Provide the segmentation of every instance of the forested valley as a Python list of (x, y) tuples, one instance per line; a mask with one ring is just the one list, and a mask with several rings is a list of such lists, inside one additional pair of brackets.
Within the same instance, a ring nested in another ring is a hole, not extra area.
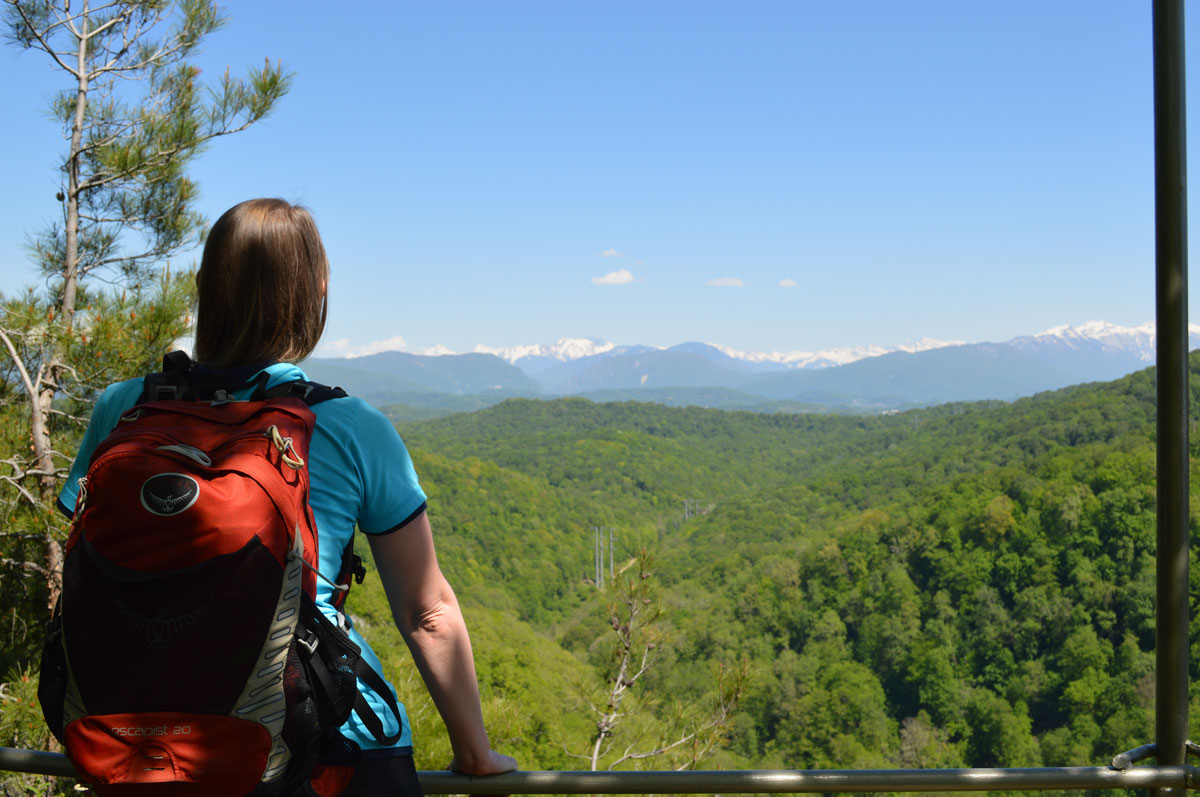
[[(657, 660), (627, 696), (628, 721), (612, 730), (610, 763), (625, 751), (660, 746), (713, 710), (719, 675), (748, 664), (749, 676), (704, 768), (831, 768), (1097, 765), (1153, 737), (1154, 645), (1154, 376), (1152, 368), (1111, 383), (1078, 386), (1017, 401), (950, 405), (881, 417), (767, 415), (628, 403), (514, 400), (474, 413), (400, 426), (427, 491), (442, 566), (459, 593), (472, 628), (488, 720), (497, 746), (517, 756), (525, 768), (586, 769), (597, 720), (587, 701), (609, 688), (622, 583), (637, 571), (637, 551), (651, 548)], [(378, 583), (369, 580), (351, 597), (351, 611), (398, 679), (414, 720), (420, 767), (444, 767), (449, 747), (389, 619)], [(595, 587), (595, 527), (613, 528), (617, 578)], [(681, 745), (660, 756), (625, 761), (621, 767), (663, 768), (690, 764), (696, 746)], [(1200, 381), (1200, 357), (1193, 355), (1193, 418)], [(684, 519), (685, 500), (701, 510)], [(1193, 683), (1200, 655), (1192, 649)]]
[[(1154, 374), (1152, 368), (1106, 384), (1082, 385), (1009, 403), (955, 404), (885, 416), (771, 415), (630, 403), (514, 400), (474, 413), (399, 425), (426, 488), (442, 566), (457, 590), (472, 629), (485, 709), (494, 744), (531, 769), (588, 769), (597, 737), (597, 713), (610, 695), (626, 583), (654, 613), (635, 642), (652, 652), (653, 664), (625, 693), (621, 720), (607, 732), (595, 766), (630, 768), (833, 768), (1096, 765), (1153, 737), (1154, 561)], [(352, 591), (348, 612), (376, 647), (410, 710), (419, 769), (442, 769), (451, 758), (444, 732), (395, 629), (377, 578)], [(6, 607), (4, 746), (37, 746), (45, 734), (32, 726), (38, 624), (15, 610), (40, 611), (37, 593), (21, 593), (7, 580)], [(595, 584), (595, 528), (612, 529), (614, 568)], [(714, 728), (712, 721), (737, 678), (735, 704)], [(710, 727), (657, 756), (638, 757), (682, 738), (709, 720)], [(1200, 388), (1200, 354), (1192, 356), (1193, 418)], [(1192, 681), (1199, 682), (1200, 651), (1192, 649)], [(639, 553), (653, 555), (643, 574)]]

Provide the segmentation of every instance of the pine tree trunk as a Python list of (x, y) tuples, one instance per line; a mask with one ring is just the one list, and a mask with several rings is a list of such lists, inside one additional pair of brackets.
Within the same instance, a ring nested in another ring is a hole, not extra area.
[[(48, 423), (54, 394), (55, 381), (44, 376), (37, 381), (38, 395), (31, 398), (31, 423), (36, 465), (38, 472), (39, 500), (44, 510), (51, 515), (55, 510), (57, 499), (57, 481), (54, 475), (55, 469)], [(49, 607), (52, 612), (61, 591), (62, 573), (62, 545), (53, 535), (54, 518), (46, 517), (46, 543), (47, 593)]]
[[(63, 269), (63, 289), (58, 322), (68, 336), (73, 328), (78, 278), (80, 214), (79, 210), (80, 188), (80, 168), (82, 156), (82, 142), (89, 87), (87, 64), (88, 39), (85, 34), (79, 40), (77, 64), (77, 88), (68, 165), (68, 188), (66, 195), (65, 247)], [(62, 360), (60, 339), (55, 339), (54, 355), (51, 360), (51, 381), (57, 383), (60, 374), (56, 373)], [(81, 22), (85, 33), (89, 22), (85, 17)]]
[[(78, 283), (80, 208), (80, 172), (83, 134), (89, 89), (87, 58), (88, 54), (88, 20), (86, 16), (80, 21), (81, 29), (77, 54), (77, 89), (67, 168), (68, 184), (65, 198), (66, 208), (62, 295), (57, 315), (50, 323), (49, 355), (36, 382), (37, 396), (31, 396), (31, 424), (39, 481), (39, 499), (48, 512), (54, 513), (57, 500), (57, 484), (50, 432), (50, 420), (54, 397), (65, 373), (66, 340), (72, 335)], [(48, 520), (46, 538), (47, 589), (49, 606), (52, 611), (61, 592), (63, 551), (61, 543), (51, 532), (53, 520)]]

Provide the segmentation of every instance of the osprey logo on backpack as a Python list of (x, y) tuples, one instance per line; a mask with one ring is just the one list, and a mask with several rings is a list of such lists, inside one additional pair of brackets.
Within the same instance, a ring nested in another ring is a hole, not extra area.
[[(269, 393), (262, 378), (248, 401), (232, 401), (188, 380), (191, 363), (180, 353), (168, 355), (164, 373), (147, 376), (143, 399), (93, 451), (65, 549), (62, 593), (44, 650), (39, 694), (45, 718), (82, 778), (100, 795), (161, 791), (192, 795), (272, 795), (297, 791), (316, 764), (352, 744), (337, 734), (353, 708), (368, 712), (355, 678), (379, 677), (361, 662), (358, 647), (316, 608), (317, 533), (308, 498), (307, 450), (315, 420), (309, 404), (345, 393), (300, 382)], [(187, 733), (151, 733), (159, 729), (187, 728)]]
[(188, 626), (195, 624), (208, 605), (203, 606), (181, 615), (168, 617), (165, 610), (159, 610), (153, 618), (143, 615), (118, 600), (117, 604), (123, 621), (145, 632), (144, 645), (149, 648), (164, 648), (169, 647), (182, 630)]
[(200, 488), (196, 479), (182, 473), (162, 473), (151, 477), (144, 482), (140, 491), (141, 504), (148, 511), (156, 515), (165, 517), (179, 514), (185, 511), (193, 505), (198, 497)]

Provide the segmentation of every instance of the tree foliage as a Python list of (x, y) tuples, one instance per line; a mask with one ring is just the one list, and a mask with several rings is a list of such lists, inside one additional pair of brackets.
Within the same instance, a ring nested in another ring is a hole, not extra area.
[(287, 90), (291, 77), (276, 63), (250, 69), (244, 78), (226, 74), (208, 86), (189, 59), (207, 35), (226, 22), (211, 0), (117, 0), (95, 3), (46, 0), (3, 0), (3, 25), (7, 42), (37, 55), (62, 77), (62, 88), (48, 102), (65, 140), (58, 187), (47, 187), (45, 199), (56, 204), (50, 224), (30, 234), (28, 247), (39, 277), (35, 288), (0, 297), (0, 594), (5, 613), (0, 668), (30, 662), (40, 641), (39, 629), (57, 595), (61, 571), (61, 542), (67, 528), (54, 505), (92, 403), (106, 384), (147, 373), (190, 327), (195, 275), (189, 268), (170, 268), (170, 258), (198, 244), (206, 225), (196, 208), (197, 186), (186, 174), (191, 161), (214, 139), (243, 130), (267, 115)]
[[(747, 656), (757, 674), (730, 723), (727, 748), (716, 753), (717, 766), (801, 768), (818, 767), (1096, 765), (1153, 737), (1154, 571), (1154, 378), (1152, 369), (1106, 384), (1080, 386), (1013, 402), (950, 405), (885, 417), (775, 416), (629, 403), (599, 405), (574, 399), (551, 402), (512, 400), (487, 410), (401, 426), (419, 464), (433, 452), (444, 467), (425, 473), (444, 566), (456, 586), (466, 575), (457, 551), (474, 548), (463, 602), (502, 600), (532, 626), (598, 671), (607, 664), (608, 614), (589, 597), (587, 518), (616, 527), (619, 541), (653, 533), (660, 553), (655, 569), (664, 643), (661, 663), (645, 676), (645, 689), (664, 703), (702, 699), (705, 672)], [(529, 515), (509, 511), (467, 528), (458, 519), (519, 495), (536, 496)], [(701, 499), (706, 512), (684, 519), (683, 499)], [(478, 494), (466, 463), (488, 479), (487, 498)], [(1200, 390), (1200, 354), (1192, 360), (1194, 394)], [(493, 570), (488, 563), (520, 561), (523, 569)], [(578, 728), (570, 744), (575, 751), (588, 745)], [(1193, 564), (1193, 597), (1200, 597), (1200, 579)], [(567, 710), (589, 712), (547, 692)]]
[(750, 672), (746, 663), (729, 673), (718, 664), (717, 684), (709, 700), (699, 705), (677, 704), (668, 708), (644, 685), (662, 655), (665, 636), (657, 621), (661, 612), (653, 579), (653, 556), (644, 548), (622, 571), (606, 580), (612, 595), (609, 620), (613, 634), (610, 660), (604, 665), (604, 683), (584, 686), (584, 700), (595, 723), (586, 750), (571, 757), (586, 760), (592, 772), (602, 767), (611, 770), (624, 766), (690, 768), (724, 742), (730, 718), (741, 699)]

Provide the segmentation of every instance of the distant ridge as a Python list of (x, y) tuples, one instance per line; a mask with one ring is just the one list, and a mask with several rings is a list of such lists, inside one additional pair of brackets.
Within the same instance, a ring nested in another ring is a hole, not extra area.
[[(875, 346), (782, 354), (745, 352), (724, 346), (692, 341), (667, 348), (643, 345), (620, 346), (589, 338), (562, 338), (556, 344), (480, 350), (466, 354), (419, 355), (402, 352), (385, 352), (354, 358), (312, 358), (303, 364), (311, 379), (341, 386), (379, 406), (394, 404), (458, 411), (485, 406), (512, 396), (541, 397), (579, 395), (601, 400), (639, 400), (763, 411), (883, 411), (967, 400), (1012, 399), (1083, 382), (1107, 381), (1154, 364), (1155, 332), (1153, 322), (1130, 328), (1095, 320), (1078, 326), (1064, 325), (999, 343), (963, 343), (924, 339), (891, 347)], [(1200, 347), (1200, 325), (1192, 324), (1190, 348)], [(479, 396), (470, 402), (437, 398)]]
[(889, 347), (875, 345), (827, 349), (813, 352), (800, 350), (763, 352), (745, 351), (713, 343), (687, 342), (667, 349), (655, 346), (622, 346), (592, 338), (563, 338), (553, 344), (524, 345), (505, 348), (500, 348), (477, 345), (474, 352), (493, 354), (531, 374), (543, 370), (556, 364), (591, 358), (621, 355), (631, 349), (646, 350), (678, 350), (685, 347), (705, 347), (719, 352), (729, 358), (772, 368), (821, 368), (847, 364), (863, 358), (882, 355), (895, 351), (914, 352), (961, 344), (965, 341), (942, 341), (927, 337)]
[(481, 354), (419, 355), (400, 352), (382, 352), (355, 358), (310, 358), (301, 364), (309, 378), (315, 381), (343, 386), (352, 393), (368, 399), (385, 393), (440, 393), (454, 395), (489, 393), (512, 395), (533, 395), (541, 392), (540, 387), (521, 370), (492, 355)]

